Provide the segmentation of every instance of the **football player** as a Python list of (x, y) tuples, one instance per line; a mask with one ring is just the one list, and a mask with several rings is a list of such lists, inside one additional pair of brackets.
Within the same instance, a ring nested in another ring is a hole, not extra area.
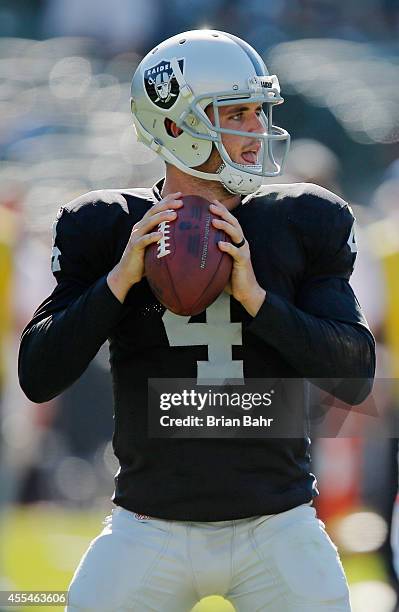
[[(58, 285), (38, 309), (22, 335), (18, 372), (23, 390), (35, 403), (51, 399), (72, 384), (82, 373), (108, 338), (115, 399), (114, 451), (120, 463), (113, 500), (116, 506), (99, 536), (91, 544), (76, 571), (69, 589), (68, 610), (186, 612), (205, 595), (222, 594), (241, 612), (345, 612), (350, 609), (347, 582), (336, 550), (311, 504), (318, 492), (310, 466), (309, 438), (157, 439), (148, 435), (148, 379), (201, 379), (203, 370), (218, 372), (219, 378), (300, 379), (291, 410), (306, 404), (306, 379), (315, 379), (320, 387), (352, 405), (361, 402), (371, 390), (375, 364), (375, 343), (349, 283), (355, 260), (354, 218), (348, 204), (332, 193), (313, 184), (262, 185), (265, 177), (278, 176), (289, 145), (289, 133), (272, 123), (272, 108), (283, 101), (277, 77), (269, 74), (262, 59), (251, 46), (231, 34), (203, 29), (174, 36), (151, 50), (138, 67), (132, 80), (131, 107), (138, 138), (166, 161), (166, 176), (151, 189), (93, 191), (62, 207), (56, 221), (52, 267)], [(203, 314), (189, 318), (171, 314), (155, 299), (144, 276), (144, 249), (161, 239), (160, 222), (176, 220), (183, 196), (194, 193), (209, 200), (214, 227), (223, 229), (231, 240), (218, 245), (234, 259), (229, 287)]]

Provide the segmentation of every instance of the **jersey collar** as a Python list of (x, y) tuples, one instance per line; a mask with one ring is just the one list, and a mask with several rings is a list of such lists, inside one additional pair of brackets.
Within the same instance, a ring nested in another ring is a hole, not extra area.
[[(156, 200), (159, 201), (162, 199), (162, 189), (164, 184), (165, 178), (161, 178), (158, 182), (154, 184), (152, 188), (152, 192)], [(237, 209), (241, 208), (241, 206), (246, 204), (251, 201), (251, 199), (257, 195), (260, 190), (258, 190), (258, 191), (252, 194), (250, 194), (242, 198), (240, 204), (235, 208)]]

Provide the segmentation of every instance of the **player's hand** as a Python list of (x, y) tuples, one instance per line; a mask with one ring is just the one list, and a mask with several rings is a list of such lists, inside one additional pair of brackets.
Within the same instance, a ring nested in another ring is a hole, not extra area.
[[(219, 248), (224, 252), (230, 254), (233, 259), (233, 266), (230, 281), (225, 290), (244, 306), (249, 313), (254, 317), (265, 299), (266, 292), (261, 288), (256, 279), (251, 260), (250, 249), (246, 239), (244, 245), (240, 247), (234, 246), (231, 242), (219, 241)], [(242, 229), (238, 221), (225, 206), (215, 199), (210, 206), (210, 212), (218, 218), (211, 220), (215, 228), (222, 230), (228, 235), (233, 243), (240, 244), (245, 237)]]
[(184, 205), (181, 199), (182, 193), (177, 192), (168, 195), (159, 202), (153, 205), (137, 223), (133, 227), (130, 237), (120, 261), (107, 276), (107, 281), (110, 288), (119, 301), (123, 302), (130, 288), (141, 280), (144, 274), (144, 260), (145, 248), (151, 244), (159, 241), (162, 237), (162, 232), (157, 230), (157, 226), (164, 221), (172, 221), (176, 219), (177, 215), (176, 209)]

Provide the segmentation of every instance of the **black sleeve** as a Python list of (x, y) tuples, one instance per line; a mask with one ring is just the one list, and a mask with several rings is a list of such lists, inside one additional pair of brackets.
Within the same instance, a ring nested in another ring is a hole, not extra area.
[(87, 207), (78, 214), (69, 210), (61, 209), (55, 227), (52, 266), (57, 285), (53, 292), (38, 308), (22, 334), (18, 366), (20, 384), (27, 397), (35, 402), (47, 401), (60, 393), (80, 377), (107, 338), (119, 319), (123, 307), (108, 287), (106, 280), (107, 265), (100, 247), (100, 235), (93, 223), (88, 223), (93, 212)]
[(276, 349), (297, 372), (300, 377), (310, 379), (319, 387), (347, 403), (354, 405), (364, 400), (371, 391), (375, 369), (375, 343), (359, 304), (349, 283), (355, 260), (355, 244), (353, 234), (353, 216), (348, 206), (334, 211), (328, 223), (328, 233), (321, 232), (313, 241), (314, 249), (309, 261), (308, 273), (298, 294), (295, 305), (266, 289), (266, 299), (248, 329)]

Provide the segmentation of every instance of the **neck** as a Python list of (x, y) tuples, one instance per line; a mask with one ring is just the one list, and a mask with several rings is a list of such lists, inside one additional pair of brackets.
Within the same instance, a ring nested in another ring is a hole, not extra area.
[(227, 209), (231, 210), (237, 207), (241, 201), (241, 196), (232, 194), (227, 191), (219, 181), (210, 181), (197, 178), (182, 172), (173, 166), (168, 165), (161, 195), (164, 197), (171, 193), (181, 192), (183, 196), (190, 195), (196, 195), (204, 198), (210, 201), (217, 200), (224, 204)]

